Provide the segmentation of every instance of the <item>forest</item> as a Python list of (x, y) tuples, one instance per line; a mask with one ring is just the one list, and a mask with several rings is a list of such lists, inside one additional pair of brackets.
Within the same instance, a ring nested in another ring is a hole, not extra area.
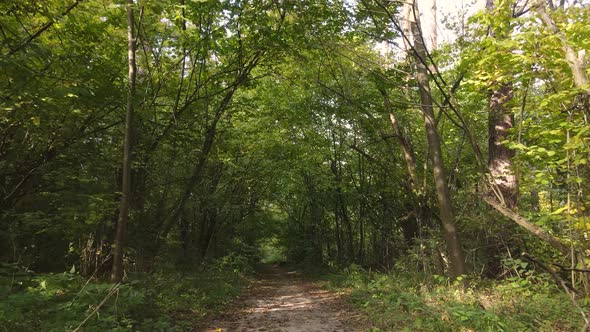
[[(215, 326), (214, 319), (255, 287), (260, 268), (292, 269), (331, 294), (344, 294), (342, 301), (366, 318), (363, 326), (343, 330), (390, 331), (584, 331), (590, 330), (590, 53), (590, 3), (585, 0), (488, 0), (466, 4), (462, 10), (429, 22), (423, 13), (437, 11), (417, 0), (7, 0), (0, 2), (0, 331), (233, 331)], [(442, 29), (454, 38), (436, 40)]]

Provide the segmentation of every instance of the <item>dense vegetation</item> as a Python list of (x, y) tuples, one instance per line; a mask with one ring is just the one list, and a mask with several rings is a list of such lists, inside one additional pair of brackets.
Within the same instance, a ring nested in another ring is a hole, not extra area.
[(345, 271), (333, 278), (338, 286), (353, 287), (352, 300), (370, 312), (379, 328), (527, 330), (588, 328), (590, 193), (590, 87), (588, 79), (590, 7), (583, 1), (488, 1), (486, 8), (469, 18), (449, 17), (448, 24), (458, 37), (451, 43), (426, 42), (417, 6), (390, 1), (142, 0), (26, 0), (0, 2), (0, 330), (69, 330), (81, 325), (89, 331), (187, 328), (237, 294), (246, 274), (258, 262), (283, 260)]

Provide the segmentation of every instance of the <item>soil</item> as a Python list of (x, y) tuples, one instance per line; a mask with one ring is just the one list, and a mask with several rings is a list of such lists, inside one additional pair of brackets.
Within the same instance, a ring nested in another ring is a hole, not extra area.
[(309, 332), (320, 331), (324, 332), (347, 331), (369, 331), (368, 319), (365, 315), (354, 310), (346, 301), (345, 294), (332, 292), (321, 288), (315, 283), (306, 279), (299, 273), (284, 267), (274, 266), (266, 266), (258, 272), (257, 279), (235, 307), (213, 319), (204, 331), (219, 332), (242, 331), (273, 331), (289, 332), (302, 331)]

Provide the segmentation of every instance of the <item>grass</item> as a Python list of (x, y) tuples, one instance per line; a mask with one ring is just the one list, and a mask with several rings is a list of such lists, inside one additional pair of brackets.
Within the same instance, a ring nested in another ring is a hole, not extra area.
[[(546, 275), (530, 275), (524, 278), (511, 278), (501, 281), (468, 281), (469, 286), (465, 287), (441, 277), (427, 278), (418, 275), (370, 273), (354, 266), (341, 273), (331, 274), (324, 279), (329, 287), (341, 289), (345, 288), (350, 291), (350, 300), (355, 306), (369, 315), (373, 323), (374, 331), (568, 331), (581, 330), (583, 322), (567, 295), (559, 291), (551, 282)], [(590, 308), (588, 301), (579, 300), (586, 311)]]
[(99, 306), (112, 289), (113, 285), (105, 282), (91, 282), (86, 285), (86, 280), (74, 273), (46, 274), (35, 275), (29, 274), (20, 274), (16, 279), (11, 275), (0, 276), (0, 331), (69, 331), (75, 329), (85, 318), (94, 313), (84, 325), (82, 331), (175, 331), (192, 330), (201, 323), (208, 314), (219, 311), (238, 295), (243, 285), (247, 282), (240, 267), (235, 264), (235, 259), (231, 258), (214, 263), (206, 270), (196, 273), (162, 272), (149, 275), (138, 276), (119, 286), (103, 304)]

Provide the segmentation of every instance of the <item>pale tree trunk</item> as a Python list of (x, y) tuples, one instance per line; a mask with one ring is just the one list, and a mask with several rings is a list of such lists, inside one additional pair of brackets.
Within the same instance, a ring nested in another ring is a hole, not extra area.
[(136, 44), (134, 26), (134, 4), (133, 0), (127, 0), (127, 29), (128, 51), (128, 80), (127, 107), (125, 123), (124, 150), (123, 165), (122, 188), (122, 194), (113, 252), (113, 264), (111, 276), (111, 281), (115, 283), (122, 281), (124, 273), (124, 266), (123, 261), (125, 241), (125, 232), (129, 217), (129, 208), (131, 188), (131, 158), (132, 122), (134, 110), (135, 89), (136, 77)]
[(416, 78), (419, 85), (421, 104), (421, 108), (425, 122), (425, 128), (430, 154), (429, 155), (432, 165), (443, 235), (447, 246), (450, 260), (451, 276), (457, 277), (466, 273), (464, 255), (461, 247), (458, 233), (456, 227), (450, 192), (448, 186), (445, 173), (441, 145), (441, 140), (436, 127), (436, 122), (433, 107), (433, 102), (428, 75), (428, 70), (426, 66), (427, 52), (423, 39), (420, 33), (420, 26), (418, 10), (414, 7), (415, 14), (410, 17), (411, 27), (414, 43), (414, 50), (413, 54), (416, 61)]
[(437, 36), (438, 32), (437, 13), (437, 5), (436, 0), (431, 0), (431, 4), (430, 8), (433, 20), (431, 28), (431, 35), (430, 37), (432, 45), (431, 50), (433, 50), (437, 49), (438, 45), (438, 40)]
[(588, 77), (585, 69), (584, 52), (578, 55), (568, 41), (565, 35), (560, 31), (555, 22), (546, 10), (546, 5), (544, 0), (535, 0), (533, 4), (535, 10), (549, 30), (559, 38), (562, 44), (562, 48), (565, 54), (565, 59), (572, 72), (575, 86), (578, 88), (583, 90), (586, 94), (590, 94), (590, 89)]

